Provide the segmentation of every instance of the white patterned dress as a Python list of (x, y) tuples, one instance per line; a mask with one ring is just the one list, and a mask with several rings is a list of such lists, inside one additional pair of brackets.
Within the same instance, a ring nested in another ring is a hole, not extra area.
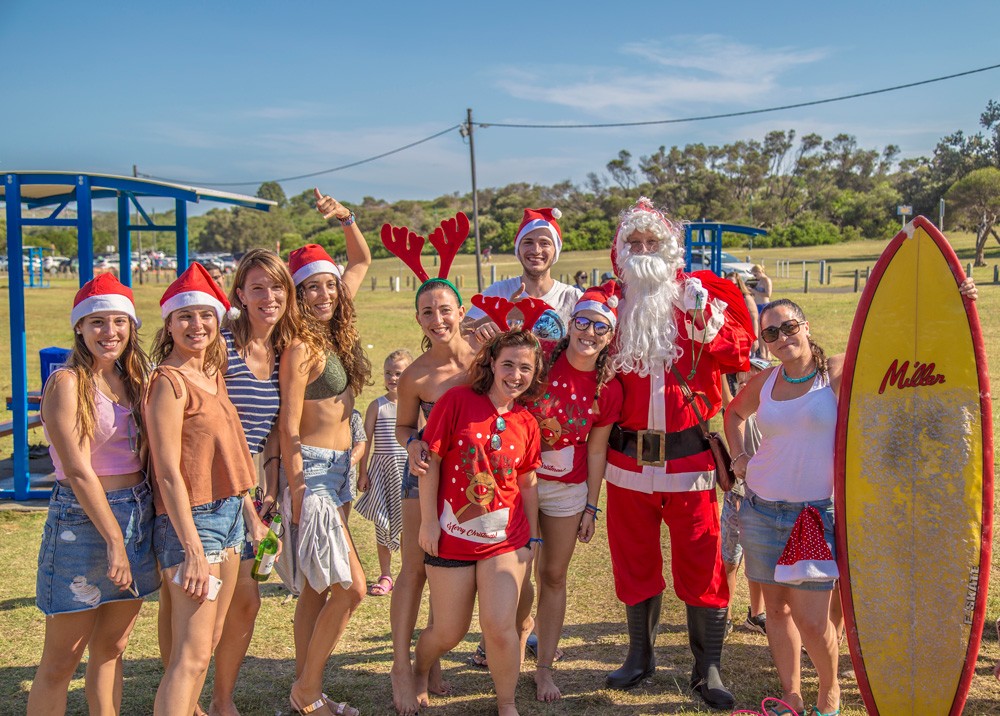
[(371, 457), (368, 469), (369, 487), (356, 502), (355, 509), (364, 517), (375, 524), (377, 543), (395, 551), (399, 550), (402, 525), (401, 500), (401, 488), (403, 472), (407, 454), (395, 438), (396, 415), (397, 405), (381, 395), (377, 400), (378, 411), (374, 430)]

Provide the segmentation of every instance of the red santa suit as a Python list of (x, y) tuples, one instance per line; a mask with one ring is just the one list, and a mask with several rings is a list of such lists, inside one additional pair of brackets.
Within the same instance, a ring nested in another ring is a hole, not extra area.
[[(608, 450), (607, 484), (607, 526), (617, 597), (629, 606), (664, 592), (663, 561), (660, 543), (661, 521), (669, 526), (673, 583), (678, 597), (690, 606), (720, 608), (728, 606), (729, 594), (720, 549), (720, 527), (715, 488), (715, 464), (700, 431), (696, 413), (686, 400), (676, 375), (662, 363), (644, 377), (635, 372), (618, 374), (624, 398)], [(741, 297), (734, 285), (707, 272), (696, 272), (710, 296), (705, 328), (697, 330), (680, 310), (675, 310), (681, 355), (673, 364), (695, 395), (700, 395), (699, 408), (706, 421), (721, 408), (720, 374), (747, 369), (753, 335), (752, 324)], [(718, 299), (726, 304), (725, 311), (719, 311)]]

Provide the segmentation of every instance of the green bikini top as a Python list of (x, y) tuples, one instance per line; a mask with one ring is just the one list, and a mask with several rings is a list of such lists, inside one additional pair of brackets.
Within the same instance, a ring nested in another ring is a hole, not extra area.
[(348, 380), (346, 372), (339, 358), (334, 352), (327, 354), (326, 364), (322, 373), (313, 381), (306, 386), (304, 396), (305, 400), (320, 400), (340, 395), (348, 388)]

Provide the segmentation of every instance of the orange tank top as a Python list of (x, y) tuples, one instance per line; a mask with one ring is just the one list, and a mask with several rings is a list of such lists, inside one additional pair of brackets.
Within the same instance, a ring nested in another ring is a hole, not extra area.
[[(241, 494), (253, 487), (256, 481), (256, 473), (237, 412), (228, 396), (222, 372), (216, 374), (217, 394), (213, 395), (187, 380), (181, 371), (169, 366), (159, 366), (153, 372), (149, 383), (162, 378), (169, 382), (177, 398), (182, 397), (181, 380), (186, 388), (187, 398), (184, 410), (181, 437), (181, 474), (185, 482), (191, 506), (196, 506)], [(166, 513), (158, 480), (154, 472), (152, 482), (155, 510), (157, 515)]]

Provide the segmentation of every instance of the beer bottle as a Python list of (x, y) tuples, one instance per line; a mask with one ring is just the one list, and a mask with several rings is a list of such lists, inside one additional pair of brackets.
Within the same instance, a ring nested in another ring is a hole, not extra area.
[(259, 582), (265, 581), (270, 577), (278, 549), (278, 534), (281, 524), (281, 515), (277, 514), (274, 518), (264, 539), (260, 542), (252, 570), (252, 577)]

